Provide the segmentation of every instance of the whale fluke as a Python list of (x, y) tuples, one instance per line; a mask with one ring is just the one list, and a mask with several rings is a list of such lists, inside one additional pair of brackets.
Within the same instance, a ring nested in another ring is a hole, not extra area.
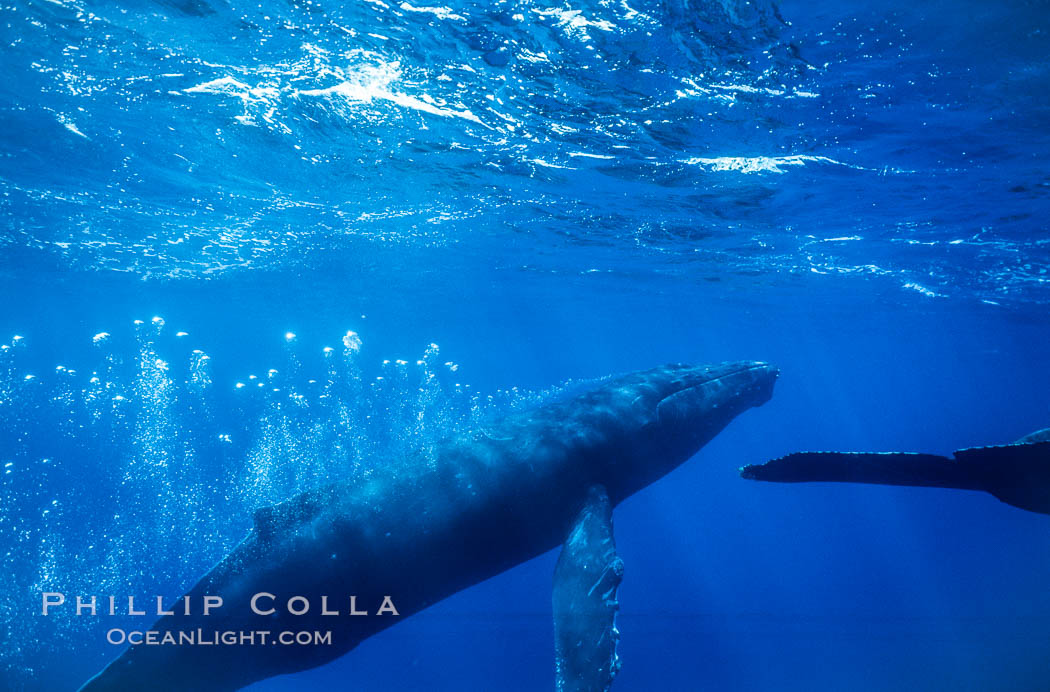
[(616, 648), (620, 637), (614, 619), (619, 608), (616, 596), (623, 573), (623, 563), (616, 553), (612, 530), (612, 508), (605, 488), (593, 485), (564, 542), (555, 571), (552, 600), (554, 616), (556, 652), (556, 692), (607, 692), (620, 666)]
[(954, 452), (954, 458), (920, 453), (870, 453), (806, 452), (794, 453), (760, 465), (748, 465), (739, 470), (744, 479), (780, 482), (839, 482), (965, 489), (988, 492), (1004, 503), (1038, 513), (1050, 514), (1050, 428), (1026, 436), (1014, 444), (963, 449)]

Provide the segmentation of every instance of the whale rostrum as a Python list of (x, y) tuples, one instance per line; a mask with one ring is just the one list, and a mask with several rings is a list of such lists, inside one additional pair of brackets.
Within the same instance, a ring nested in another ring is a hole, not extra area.
[[(249, 535), (183, 597), (200, 604), (206, 596), (220, 598), (223, 606), (207, 616), (174, 608), (151, 627), (159, 636), (198, 632), (203, 638), (231, 631), (328, 631), (330, 642), (315, 646), (259, 645), (257, 641), (219, 646), (131, 646), (82, 688), (83, 692), (176, 691), (218, 692), (235, 690), (267, 677), (310, 669), (340, 657), (368, 637), (453, 594), (563, 544), (554, 579), (553, 598), (557, 689), (576, 692), (607, 691), (617, 670), (616, 591), (624, 570), (612, 538), (612, 507), (685, 462), (739, 414), (770, 399), (777, 374), (776, 368), (760, 362), (735, 362), (709, 366), (669, 365), (610, 379), (588, 393), (538, 407), (437, 446), (430, 455), (375, 464), (364, 478), (331, 483), (257, 512)], [(319, 606), (325, 596), (345, 611), (347, 593), (373, 613), (368, 617), (325, 616)], [(259, 593), (268, 613), (258, 615)]]

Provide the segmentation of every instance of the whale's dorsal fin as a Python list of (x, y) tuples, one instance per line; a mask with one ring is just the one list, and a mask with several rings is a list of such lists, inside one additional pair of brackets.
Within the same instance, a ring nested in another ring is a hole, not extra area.
[(252, 512), (253, 530), (260, 539), (270, 539), (278, 532), (288, 527), (297, 525), (320, 511), (324, 506), (326, 498), (330, 497), (334, 492), (334, 485), (311, 490), (291, 499), (272, 505), (259, 506)]
[(253, 531), (261, 538), (269, 538), (273, 535), (275, 526), (275, 507), (269, 505), (256, 508), (252, 513)]
[(556, 688), (558, 692), (607, 692), (621, 665), (616, 651), (619, 635), (614, 618), (619, 607), (616, 595), (623, 573), (623, 563), (616, 553), (612, 529), (612, 507), (605, 489), (601, 485), (588, 488), (586, 501), (570, 527), (555, 569), (552, 601), (554, 614), (556, 659)]

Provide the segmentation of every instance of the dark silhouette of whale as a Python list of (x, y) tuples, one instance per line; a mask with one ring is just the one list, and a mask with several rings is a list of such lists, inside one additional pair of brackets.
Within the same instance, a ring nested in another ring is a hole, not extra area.
[(782, 482), (841, 482), (965, 489), (988, 492), (1004, 503), (1038, 513), (1050, 514), (1050, 427), (1028, 435), (1011, 444), (958, 450), (951, 458), (936, 455), (913, 453), (865, 453), (809, 452), (794, 453), (759, 465), (749, 465), (740, 469), (741, 476), (747, 479)]
[[(430, 457), (377, 465), (369, 477), (322, 487), (256, 513), (254, 528), (243, 542), (190, 590), (191, 615), (184, 614), (181, 598), (151, 628), (161, 635), (199, 631), (205, 640), (222, 631), (332, 631), (330, 645), (132, 646), (83, 687), (83, 692), (180, 691), (212, 692), (234, 690), (264, 678), (308, 669), (338, 658), (366, 638), (452, 594), (564, 543), (554, 578), (557, 689), (569, 692), (607, 691), (619, 664), (616, 654), (616, 590), (624, 570), (612, 540), (611, 507), (683, 463), (742, 412), (769, 400), (778, 371), (762, 362), (737, 362), (704, 367), (670, 365), (613, 379), (590, 392), (513, 417), (471, 435), (444, 443)], [(311, 605), (308, 613), (293, 616), (283, 604), (291, 597), (301, 597)], [(222, 608), (202, 616), (200, 605), (207, 596), (223, 598)], [(275, 611), (262, 617), (249, 608), (252, 597), (263, 592), (262, 606)], [(369, 616), (347, 615), (350, 594)], [(339, 615), (321, 615), (323, 597)], [(388, 601), (398, 612), (377, 614)]]

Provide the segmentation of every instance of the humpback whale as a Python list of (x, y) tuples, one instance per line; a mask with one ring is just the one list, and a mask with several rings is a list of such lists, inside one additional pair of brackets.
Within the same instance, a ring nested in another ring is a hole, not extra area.
[(741, 476), (747, 479), (782, 482), (840, 482), (947, 488), (985, 491), (1006, 504), (1037, 513), (1050, 514), (1050, 427), (1027, 435), (1011, 444), (955, 450), (952, 458), (929, 454), (913, 453), (869, 453), (805, 452), (795, 453), (758, 465), (749, 465), (740, 469)]
[[(222, 605), (206, 616), (176, 601), (151, 629), (160, 635), (197, 631), (205, 640), (226, 631), (328, 631), (332, 634), (328, 646), (260, 646), (256, 642), (228, 646), (131, 646), (80, 689), (84, 692), (127, 692), (132, 690), (223, 692), (280, 674), (294, 673), (338, 659), (364, 639), (459, 591), (561, 545), (563, 546), (554, 575), (552, 603), (555, 617), (556, 689), (566, 692), (607, 691), (619, 666), (616, 590), (624, 573), (612, 536), (612, 507), (682, 464), (742, 412), (768, 401), (778, 370), (762, 362), (737, 362), (702, 367), (669, 365), (606, 381), (598, 388), (568, 400), (547, 404), (439, 446), (427, 457), (376, 465), (367, 477), (320, 487), (257, 512), (249, 535), (182, 598), (196, 604), (220, 597)], [(346, 615), (345, 599), (337, 615), (323, 615), (323, 601), (354, 593), (359, 608), (390, 604), (388, 612), (364, 617)], [(254, 612), (251, 599), (262, 593), (265, 616)], [(298, 597), (295, 609), (269, 607)]]

